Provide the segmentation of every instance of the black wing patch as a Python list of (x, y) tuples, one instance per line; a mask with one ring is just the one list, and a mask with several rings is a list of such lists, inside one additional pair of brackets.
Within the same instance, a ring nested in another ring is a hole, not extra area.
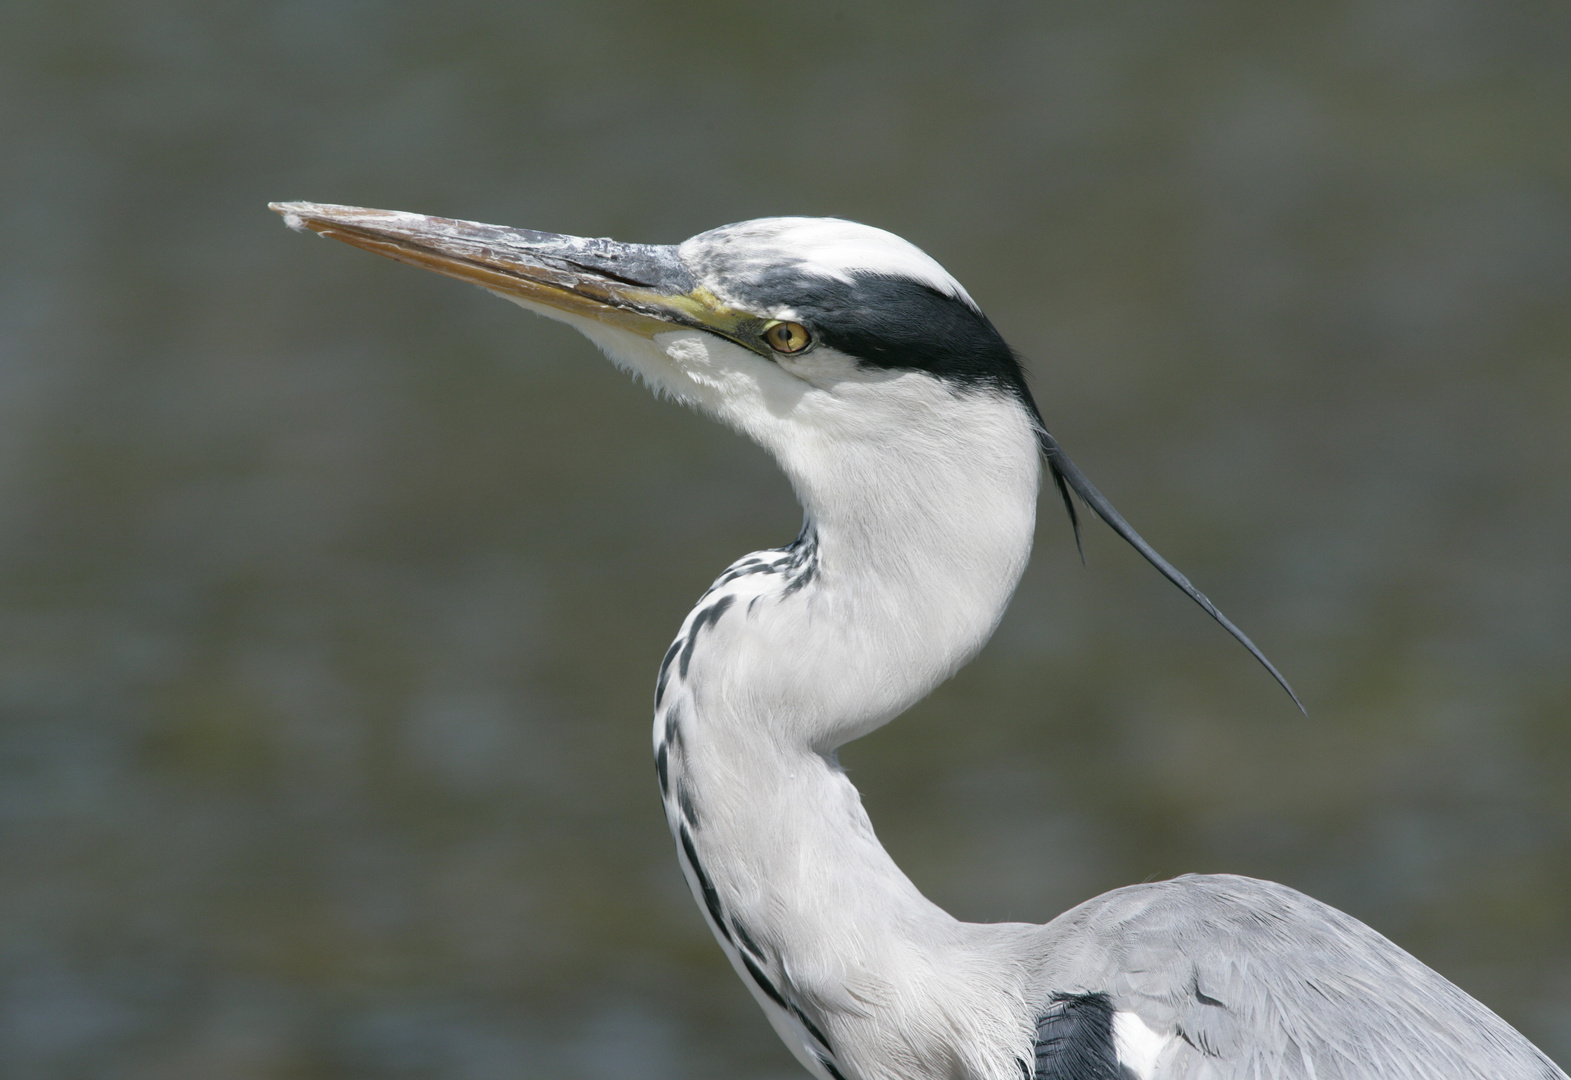
[(1133, 1072), (1118, 1061), (1113, 1041), (1112, 1024), (1114, 1010), (1107, 994), (1098, 993), (1083, 995), (1055, 995), (1052, 1003), (1038, 1022), (1033, 1080), (1136, 1080)]

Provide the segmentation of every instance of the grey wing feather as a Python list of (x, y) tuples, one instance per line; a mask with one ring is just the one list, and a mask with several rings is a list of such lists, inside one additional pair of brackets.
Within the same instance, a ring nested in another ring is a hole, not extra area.
[(1357, 920), (1285, 886), (1233, 876), (1190, 876), (1110, 892), (1071, 910), (1043, 928), (1044, 992), (1108, 994), (1116, 1010), (1135, 1013), (1154, 1032), (1178, 1036), (1158, 1060), (1152, 1080), (1566, 1080), (1565, 1073), (1500, 1018), (1429, 968)]

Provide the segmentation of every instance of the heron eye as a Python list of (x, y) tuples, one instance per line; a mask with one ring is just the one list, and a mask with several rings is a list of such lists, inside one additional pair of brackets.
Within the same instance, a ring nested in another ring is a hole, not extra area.
[(811, 343), (811, 338), (805, 327), (798, 323), (786, 321), (772, 322), (764, 331), (763, 336), (770, 347), (779, 353), (790, 354), (800, 352)]

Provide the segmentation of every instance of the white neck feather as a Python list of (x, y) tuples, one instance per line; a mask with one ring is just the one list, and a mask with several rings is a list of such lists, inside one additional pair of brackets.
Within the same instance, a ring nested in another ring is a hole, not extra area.
[[(756, 553), (732, 565), (689, 616), (663, 672), (654, 731), (669, 815), (694, 892), (738, 970), (803, 1063), (822, 1077), (1019, 1076), (1013, 1059), (958, 1062), (954, 1046), (989, 1054), (1030, 1041), (1029, 1010), (997, 968), (974, 964), (981, 928), (957, 923), (921, 895), (879, 845), (854, 787), (834, 761), (833, 749), (893, 718), (968, 660), (991, 634), (1028, 560), (1040, 466), (1031, 416), (1020, 402), (994, 391), (957, 391), (924, 374), (904, 372), (866, 389), (842, 387), (805, 421), (798, 401), (790, 432), (775, 440), (767, 423), (751, 423), (749, 433), (775, 452), (806, 508), (808, 524), (795, 550)], [(810, 1025), (834, 1048), (826, 1066)], [(953, 993), (957, 979), (974, 985), (969, 993)]]

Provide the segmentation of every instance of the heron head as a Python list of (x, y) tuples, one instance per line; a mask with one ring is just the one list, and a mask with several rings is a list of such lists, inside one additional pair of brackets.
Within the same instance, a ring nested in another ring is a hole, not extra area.
[(895, 454), (947, 457), (950, 468), (962, 468), (969, 457), (987, 469), (1010, 456), (1021, 476), (1018, 492), (1035, 495), (1037, 417), (1018, 360), (960, 283), (918, 247), (884, 230), (834, 218), (766, 218), (716, 228), (673, 246), (621, 243), (405, 213), (309, 203), (272, 204), (291, 225), (473, 283), (539, 313), (570, 323), (657, 390), (737, 428), (772, 452), (807, 499), (829, 473), (850, 484), (869, 461)]
[(702, 410), (770, 450), (790, 478), (811, 517), (836, 524), (866, 550), (914, 550), (910, 537), (920, 533), (937, 560), (961, 566), (993, 550), (997, 579), (1012, 588), (1029, 550), (1041, 451), (1079, 534), (1071, 490), (1251, 652), (1297, 702), (1289, 685), (1252, 642), (1137, 534), (1064, 454), (1042, 423), (1014, 354), (965, 290), (932, 257), (890, 232), (834, 218), (767, 218), (720, 227), (673, 246), (621, 243), (398, 212), (300, 202), (271, 204), (288, 224), (481, 286), (532, 310), (575, 326), (612, 358), (661, 392)]

